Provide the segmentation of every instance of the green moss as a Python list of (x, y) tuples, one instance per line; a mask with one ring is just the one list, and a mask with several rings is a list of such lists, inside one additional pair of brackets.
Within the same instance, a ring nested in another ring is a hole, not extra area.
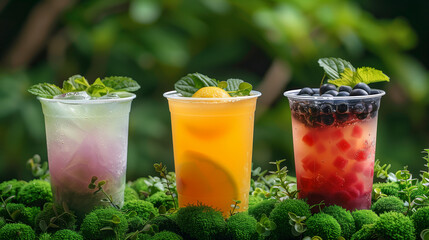
[(201, 205), (196, 206), (192, 205), (180, 209), (177, 213), (177, 223), (179, 227), (183, 233), (189, 235), (190, 238), (201, 240), (207, 240), (216, 239), (223, 234), (226, 228), (226, 224), (220, 211), (217, 211), (207, 206)]
[(127, 218), (128, 224), (129, 232), (135, 232), (139, 230), (143, 229), (145, 220), (144, 222), (140, 217), (137, 216), (133, 216), (135, 217)]
[[(5, 199), (11, 196), (15, 196), (16, 197), (19, 191), (27, 182), (19, 180), (13, 179), (11, 180), (2, 182), (1, 184), (0, 182), (0, 190), (2, 190), (9, 185), (13, 186), (12, 187), (12, 189), (8, 192), (2, 195), (3, 197), (3, 199)], [(13, 202), (17, 199), (13, 199), (11, 201)]]
[(357, 210), (351, 213), (355, 221), (355, 224), (356, 230), (360, 230), (365, 224), (372, 224), (376, 222), (378, 218), (379, 218), (377, 214), (371, 210), (367, 210), (366, 209), (362, 210)]
[(304, 216), (308, 218), (311, 216), (310, 207), (305, 201), (296, 199), (287, 199), (277, 204), (270, 214), (270, 218), (277, 226), (270, 236), (270, 239), (289, 239), (293, 238), (292, 231), (292, 227), (289, 223), (290, 219), (288, 213), (291, 212), (299, 216)]
[(387, 197), (383, 197), (378, 200), (373, 204), (371, 208), (375, 213), (380, 215), (381, 214), (386, 212), (390, 212), (392, 211), (402, 213), (406, 211), (406, 209), (402, 200), (397, 197), (393, 196), (389, 196)]
[(377, 239), (375, 235), (374, 229), (374, 225), (373, 224), (369, 224), (367, 225), (363, 225), (361, 229), (356, 232), (352, 237), (351, 240), (372, 240)]
[(249, 206), (249, 211), (248, 209), (249, 214), (253, 216), (256, 220), (260, 220), (260, 219), (263, 213), (264, 214), (267, 216), (269, 216), (271, 212), (275, 207), (276, 203), (277, 205), (277, 200), (275, 199), (268, 199), (255, 204), (253, 206)]
[[(124, 214), (120, 211), (114, 208), (110, 207), (111, 208), (102, 208), (96, 209), (91, 212), (85, 217), (81, 226), (80, 230), (84, 238), (88, 240), (108, 240), (123, 239), (128, 229), (128, 223)], [(111, 221), (115, 219), (120, 219), (118, 224)], [(110, 230), (102, 230), (107, 228), (110, 228)]]
[(162, 204), (167, 210), (175, 207), (172, 199), (171, 196), (165, 194), (165, 193), (161, 191), (153, 194), (146, 199), (146, 201), (150, 202), (157, 208), (159, 208)]
[(83, 236), (74, 231), (68, 229), (58, 230), (55, 234), (52, 235), (51, 240), (83, 240)]
[(139, 235), (138, 233), (137, 240), (147, 240), (151, 239), (152, 236), (148, 234), (146, 234), (140, 233)]
[(5, 240), (32, 240), (36, 239), (36, 235), (34, 231), (30, 226), (20, 223), (10, 223), (12, 224), (7, 224), (0, 229), (0, 239)]
[(17, 202), (24, 204), (24, 205), (33, 207), (33, 206), (41, 208), (44, 204), (48, 202), (52, 202), (52, 194), (51, 187), (49, 183), (45, 181), (36, 179), (29, 182), (22, 187), (19, 191), (17, 195)]
[(158, 227), (160, 232), (161, 231), (169, 231), (181, 234), (180, 229), (178, 225), (174, 219), (174, 215), (161, 215), (154, 218), (150, 221), (150, 224), (156, 224)]
[(56, 231), (60, 229), (67, 229), (74, 230), (76, 227), (76, 218), (71, 212), (66, 214), (64, 210), (61, 206), (55, 205), (55, 207), (53, 203), (46, 203), (42, 211), (37, 215), (35, 221), (36, 231), (41, 232), (44, 230), (40, 228), (41, 222), (42, 221), (44, 221), (48, 226), (51, 222), (54, 224), (58, 226), (58, 228), (48, 228), (48, 232), (52, 232)]
[(152, 203), (142, 200), (130, 200), (132, 201), (125, 202), (123, 207), (122, 209), (124, 210), (135, 211), (137, 214), (142, 220), (146, 221), (148, 220), (151, 213), (154, 213), (152, 214), (157, 215), (158, 211), (157, 210), (153, 205)]
[(324, 240), (337, 240), (341, 235), (341, 227), (335, 218), (330, 215), (323, 213), (317, 213), (319, 214), (315, 214), (306, 220), (307, 230), (304, 234), (304, 235), (312, 237), (314, 236), (318, 236), (322, 238)]
[(138, 194), (140, 198), (141, 199), (143, 199), (147, 197), (142, 193), (148, 193), (149, 191), (149, 186), (146, 184), (147, 178), (143, 177), (141, 178), (139, 178), (136, 180), (131, 184), (131, 188), (133, 188)]
[(183, 238), (177, 234), (173, 232), (165, 231), (163, 231), (156, 234), (152, 237), (151, 236), (150, 240), (183, 240)]
[(51, 235), (48, 233), (43, 233), (39, 235), (38, 240), (51, 240)]
[(425, 229), (429, 229), (429, 206), (427, 207), (419, 208), (411, 217), (411, 218), (413, 221), (417, 235), (418, 235)]
[(226, 236), (228, 239), (247, 240), (257, 240), (259, 235), (256, 230), (256, 227), (257, 223), (256, 219), (245, 212), (241, 212), (234, 215), (230, 217), (227, 221), (227, 225)]
[(355, 222), (353, 217), (350, 212), (346, 210), (339, 206), (334, 205), (332, 206), (328, 206), (323, 209), (323, 213), (330, 215), (336, 219), (339, 224), (341, 228), (342, 236), (347, 239), (350, 239), (352, 235), (356, 232)]
[[(7, 204), (7, 211), (6, 208), (0, 208), (0, 217), (2, 217), (5, 219), (9, 219), (14, 221), (23, 223), (32, 227), (34, 227), (35, 217), (39, 214), (41, 210), (37, 207), (26, 207), (22, 204), (11, 203)], [(9, 214), (9, 212), (12, 216), (13, 214), (14, 220)]]
[(250, 195), (249, 198), (249, 205), (248, 203), (249, 208), (260, 202), (262, 202), (264, 199), (258, 196)]
[(0, 217), (0, 228), (2, 228), (5, 224), (6, 226), (6, 222), (5, 219)]
[(132, 188), (128, 186), (126, 186), (124, 192), (124, 202), (127, 202), (133, 200), (138, 200), (139, 198), (139, 196), (137, 192)]
[(415, 230), (413, 222), (406, 216), (400, 213), (396, 212), (388, 212), (380, 215), (374, 226), (374, 230), (378, 237), (382, 239), (399, 240), (411, 240), (415, 239)]
[(382, 193), (387, 195), (390, 196), (394, 196), (398, 197), (399, 195), (400, 187), (398, 183), (394, 182), (388, 182), (386, 183), (374, 183), (373, 185), (373, 189), (378, 188), (380, 189)]

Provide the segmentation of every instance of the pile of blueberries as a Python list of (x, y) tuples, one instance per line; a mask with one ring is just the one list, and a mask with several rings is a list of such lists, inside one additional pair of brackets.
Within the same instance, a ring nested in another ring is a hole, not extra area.
[(366, 83), (358, 83), (353, 88), (349, 86), (341, 86), (337, 89), (336, 85), (330, 84), (324, 84), (319, 88), (312, 88), (306, 87), (301, 89), (297, 95), (302, 96), (310, 96), (331, 97), (328, 99), (317, 99), (319, 98), (304, 100), (291, 100), (292, 113), (294, 117), (308, 126), (312, 127), (329, 126), (334, 124), (341, 125), (368, 118), (368, 117), (372, 118), (377, 116), (377, 111), (379, 107), (379, 99), (372, 98), (341, 101), (341, 97), (352, 96), (362, 96), (379, 94), (382, 91), (375, 89), (371, 89)]

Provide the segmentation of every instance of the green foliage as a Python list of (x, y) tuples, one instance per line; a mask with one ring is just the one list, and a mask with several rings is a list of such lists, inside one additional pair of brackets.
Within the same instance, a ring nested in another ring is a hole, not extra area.
[(371, 208), (375, 213), (380, 214), (387, 212), (393, 211), (401, 213), (405, 213), (406, 209), (404, 205), (404, 202), (397, 197), (393, 196), (387, 196), (389, 197), (385, 197), (381, 198), (374, 203)]
[(262, 214), (260, 219), (258, 223), (257, 224), (256, 229), (258, 233), (259, 234), (264, 237), (267, 237), (271, 235), (273, 231), (277, 228), (277, 225), (272, 221), (264, 214)]
[(364, 225), (368, 224), (372, 224), (376, 222), (378, 218), (379, 218), (377, 214), (370, 210), (362, 209), (364, 210), (356, 210), (351, 213), (355, 222), (355, 226), (357, 231), (359, 231)]
[(0, 230), (5, 224), (6, 226), (6, 220), (2, 217), (0, 217)]
[(41, 235), (40, 233), (38, 240), (51, 240), (51, 235), (48, 233), (42, 233)]
[(149, 239), (154, 240), (183, 240), (183, 238), (177, 234), (173, 232), (165, 231), (163, 231), (156, 234), (152, 237)]
[(22, 204), (10, 203), (8, 204), (7, 204), (5, 208), (0, 208), (0, 217), (2, 217), (7, 220), (11, 222), (19, 222), (23, 223), (32, 227), (34, 227), (35, 217), (39, 214), (41, 210), (39, 208), (35, 207), (26, 207)]
[(46, 203), (43, 208), (43, 209), (36, 217), (35, 222), (36, 228), (38, 232), (54, 232), (58, 230), (64, 229), (68, 229), (73, 230), (76, 228), (76, 224), (77, 220), (75, 215), (68, 209), (53, 203)]
[(286, 199), (276, 205), (274, 209), (271, 212), (269, 217), (271, 221), (273, 221), (277, 227), (272, 233), (269, 239), (285, 239), (293, 237), (292, 227), (289, 222), (291, 220), (289, 214), (289, 213), (293, 213), (297, 216), (309, 218), (311, 214), (309, 205), (305, 201), (296, 199)]
[(62, 229), (64, 230), (60, 230), (54, 233), (50, 239), (53, 240), (83, 240), (83, 236), (74, 231), (67, 229)]
[(271, 212), (275, 207), (276, 203), (277, 205), (277, 200), (275, 199), (267, 199), (269, 200), (264, 200), (257, 203), (252, 206), (249, 206), (248, 213), (249, 211), (249, 215), (253, 216), (255, 219), (260, 220), (263, 213), (264, 214), (267, 216), (269, 216)]
[(140, 217), (136, 216), (128, 217), (127, 215), (127, 219), (129, 232), (136, 232), (142, 230), (144, 228), (145, 224), (143, 224), (147, 221), (142, 221), (144, 220)]
[(427, 207), (420, 208), (411, 216), (411, 220), (413, 220), (414, 226), (417, 234), (419, 234), (425, 229), (429, 229), (429, 206)]
[(139, 196), (137, 192), (132, 188), (127, 185), (125, 188), (124, 193), (124, 202), (127, 202), (133, 200), (138, 200), (139, 198)]
[(306, 223), (307, 227), (307, 231), (303, 234), (311, 237), (315, 236), (319, 236), (324, 240), (337, 240), (341, 235), (341, 228), (339, 224), (335, 219), (335, 218), (327, 214), (323, 213), (317, 213), (307, 219)]
[(37, 180), (37, 179), (29, 182), (22, 187), (19, 191), (16, 198), (17, 202), (24, 204), (27, 206), (33, 206), (41, 208), (44, 204), (48, 202), (52, 202), (52, 193), (50, 183), (43, 180)]
[(42, 180), (48, 179), (50, 176), (48, 170), (48, 162), (46, 161), (45, 160), (42, 164), (41, 157), (37, 154), (34, 155), (34, 156), (27, 161), (27, 165), (31, 170), (32, 173), (34, 177), (39, 178)]
[(180, 228), (183, 233), (187, 235), (192, 239), (205, 240), (217, 238), (226, 231), (226, 224), (223, 218), (222, 213), (211, 208), (207, 206), (201, 205), (191, 205), (186, 207), (178, 209), (176, 221)]
[[(4, 198), (2, 199), (6, 199), (12, 196), (15, 196), (15, 199), (19, 191), (27, 182), (20, 180), (13, 179), (11, 180), (5, 181), (1, 183), (0, 184), (0, 190), (1, 194), (0, 195)], [(4, 192), (4, 189), (9, 185), (11, 186), (10, 190), (6, 192)], [(13, 198), (12, 201), (14, 201)]]
[(287, 159), (281, 159), (283, 160), (278, 160), (275, 162), (271, 162), (269, 163), (276, 166), (276, 171), (270, 171), (270, 173), (277, 177), (274, 185), (271, 187), (270, 192), (273, 192), (273, 195), (278, 199), (285, 197), (292, 199), (297, 197), (296, 196), (299, 190), (296, 190), (296, 182), (289, 179), (288, 178), (288, 171), (286, 166), (282, 167), (281, 168), (281, 164)]
[(386, 182), (384, 183), (374, 183), (373, 188), (376, 189), (380, 189), (381, 193), (382, 193), (388, 196), (394, 196), (398, 197), (399, 195), (400, 188), (397, 182)]
[(161, 162), (161, 163), (157, 164), (159, 163), (154, 164), (155, 171), (159, 174), (163, 181), (164, 179), (165, 186), (167, 190), (164, 194), (170, 196), (170, 202), (169, 202), (172, 206), (173, 207), (168, 207), (165, 201), (169, 201), (167, 199), (163, 200), (160, 198), (162, 198), (162, 194), (160, 194), (154, 197), (151, 196), (153, 201), (155, 202), (154, 205), (159, 203), (161, 202), (165, 202), (158, 207), (162, 205), (168, 209), (177, 209), (177, 206), (175, 196), (177, 196), (177, 191), (175, 187), (175, 174), (169, 174), (167, 170), (167, 166), (165, 165)]
[(122, 209), (125, 210), (131, 211), (135, 211), (139, 217), (146, 221), (150, 218), (151, 215), (154, 216), (158, 214), (158, 213), (157, 209), (153, 206), (153, 204), (147, 201), (141, 200), (132, 200), (125, 203)]
[(226, 233), (225, 235), (227, 239), (248, 240), (257, 240), (259, 235), (258, 234), (256, 230), (257, 223), (256, 219), (245, 212), (241, 212), (236, 214), (235, 214), (228, 219), (227, 222)]
[(366, 225), (363, 225), (361, 229), (356, 232), (352, 237), (351, 240), (372, 240), (376, 239), (374, 229), (374, 224), (370, 224)]
[(139, 178), (133, 182), (132, 181), (131, 188), (132, 188), (139, 194), (140, 198), (140, 199), (144, 199), (150, 194), (149, 189), (149, 187), (147, 183), (145, 183), (149, 180), (145, 177), (140, 177), (142, 178)]
[(351, 237), (356, 231), (355, 222), (353, 217), (350, 212), (346, 210), (339, 206), (334, 205), (332, 206), (328, 206), (323, 209), (323, 213), (330, 215), (335, 218), (339, 224), (341, 228), (342, 236), (347, 239), (351, 238)]
[(384, 213), (380, 215), (374, 226), (374, 230), (378, 237), (382, 239), (403, 240), (408, 240), (415, 239), (415, 230), (413, 222), (406, 216), (400, 213), (396, 212), (387, 212), (389, 213)]
[(34, 240), (36, 239), (36, 235), (33, 229), (29, 226), (24, 224), (18, 223), (9, 223), (11, 224), (7, 224), (0, 229), (0, 239), (15, 240)]
[(100, 240), (110, 240), (124, 239), (125, 235), (128, 230), (128, 223), (124, 214), (120, 211), (112, 207), (107, 208), (102, 208), (94, 210), (85, 217), (82, 224), (80, 228), (82, 235), (85, 239)]
[(175, 215), (160, 215), (155, 217), (149, 221), (149, 224), (156, 225), (158, 226), (159, 231), (168, 231), (176, 233), (180, 235), (181, 235), (181, 232), (179, 227), (176, 221), (175, 220)]

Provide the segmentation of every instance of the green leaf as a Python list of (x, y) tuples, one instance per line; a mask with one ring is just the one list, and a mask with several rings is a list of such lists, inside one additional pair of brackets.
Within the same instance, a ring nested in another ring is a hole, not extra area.
[(238, 87), (238, 90), (233, 92), (227, 92), (229, 93), (231, 97), (244, 96), (249, 96), (252, 89), (252, 85), (246, 82), (241, 82)]
[(347, 68), (345, 68), (343, 73), (340, 74), (341, 76), (342, 77), (334, 80), (328, 80), (328, 82), (338, 86), (346, 85), (347, 86), (354, 87), (357, 83), (362, 82), (362, 78), (360, 76), (357, 72), (353, 72), (351, 69)]
[(340, 58), (322, 58), (318, 60), (319, 65), (323, 68), (328, 78), (332, 80), (338, 79), (342, 76), (340, 74), (344, 72), (347, 68), (353, 72), (357, 71), (355, 69), (350, 62), (347, 61)]
[(46, 224), (45, 220), (42, 220), (39, 222), (39, 226), (42, 231), (42, 232), (46, 232), (48, 228), (47, 224)]
[(229, 84), (225, 81), (222, 81), (218, 83), (218, 87), (224, 89), (226, 89), (228, 85)]
[(59, 87), (53, 84), (44, 83), (40, 83), (32, 86), (28, 89), (28, 92), (34, 95), (39, 96), (45, 98), (52, 98), (57, 95), (59, 95), (63, 93)]
[(5, 194), (9, 192), (11, 189), (12, 191), (13, 186), (10, 184), (6, 186), (2, 189), (0, 189), (1, 190), (1, 194)]
[(108, 226), (101, 228), (100, 231), (113, 231), (115, 230), (111, 227)]
[(101, 78), (97, 78), (95, 82), (86, 90), (89, 95), (93, 97), (100, 97), (105, 95), (110, 92), (110, 88), (106, 87), (100, 79)]
[(390, 81), (389, 77), (382, 72), (382, 71), (369, 67), (362, 67), (357, 69), (357, 72), (361, 79), (361, 81), (367, 84), (378, 82), (386, 81), (388, 82)]
[(63, 89), (64, 93), (69, 92), (80, 91), (84, 91), (90, 86), (86, 79), (83, 76), (79, 75), (76, 75), (72, 76), (63, 82)]
[(424, 229), (420, 234), (421, 239), (424, 240), (429, 240), (429, 229)]
[(194, 74), (189, 74), (184, 77), (183, 77), (178, 81), (175, 84), (175, 90), (183, 96), (186, 97), (192, 97), (193, 94), (201, 88), (205, 87), (214, 86), (218, 86), (218, 82), (214, 79), (212, 79), (202, 74), (198, 73), (192, 73)]
[(120, 218), (116, 215), (113, 215), (112, 218), (112, 223), (116, 224), (116, 225), (120, 223), (121, 222)]
[(107, 77), (102, 80), (102, 82), (105, 86), (114, 90), (115, 91), (123, 91), (132, 92), (136, 91), (140, 89), (140, 85), (134, 80), (132, 78), (119, 76), (110, 76), (112, 77)]
[(225, 82), (227, 82), (227, 86), (225, 90), (228, 91), (238, 91), (239, 89), (240, 84), (244, 82), (243, 80), (239, 79), (229, 79)]

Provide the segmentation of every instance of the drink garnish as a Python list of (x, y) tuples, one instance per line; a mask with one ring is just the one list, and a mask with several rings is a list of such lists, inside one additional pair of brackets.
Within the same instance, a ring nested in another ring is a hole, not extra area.
[(179, 93), (184, 97), (191, 97), (200, 89), (206, 87), (215, 87), (220, 88), (226, 91), (231, 97), (244, 96), (249, 96), (252, 89), (252, 85), (239, 79), (229, 79), (225, 81), (219, 81), (199, 73), (193, 73), (185, 76), (175, 83), (175, 90)]
[(203, 87), (193, 94), (192, 97), (197, 98), (228, 98), (232, 97), (223, 89), (218, 87)]
[(90, 85), (87, 80), (83, 76), (79, 75), (74, 75), (63, 82), (63, 87), (61, 88), (53, 84), (45, 83), (40, 83), (32, 86), (27, 90), (32, 94), (45, 98), (49, 98), (51, 99), (55, 96), (71, 92), (77, 92), (84, 91), (88, 93), (91, 97), (101, 97), (110, 93), (132, 92), (136, 91), (140, 89), (140, 85), (134, 80), (128, 77), (116, 76), (106, 77), (102, 79), (98, 78)]

